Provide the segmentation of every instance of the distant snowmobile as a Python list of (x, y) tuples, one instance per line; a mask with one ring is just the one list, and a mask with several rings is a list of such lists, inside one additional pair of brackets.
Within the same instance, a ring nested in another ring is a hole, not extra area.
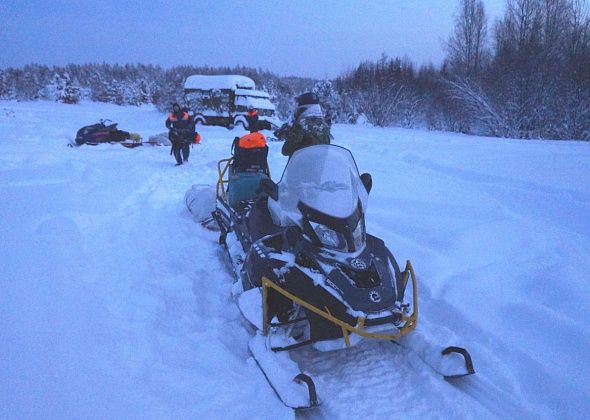
[[(115, 142), (127, 147), (135, 147), (141, 145), (141, 137), (137, 134), (117, 129), (117, 123), (113, 123), (109, 120), (100, 119), (98, 123), (82, 127), (78, 131), (75, 139), (76, 145), (80, 146), (85, 144), (90, 145), (96, 145), (102, 143), (111, 143)], [(112, 123), (107, 125), (107, 122)]]
[[(300, 371), (298, 365), (288, 357), (288, 350), (311, 344), (321, 352), (350, 347), (365, 339), (389, 340), (412, 349), (412, 340), (406, 342), (402, 338), (414, 330), (418, 320), (418, 301), (416, 275), (409, 260), (402, 271), (397, 262), (382, 240), (366, 233), (364, 217), (372, 181), (370, 174), (360, 174), (349, 150), (335, 145), (319, 145), (301, 149), (291, 156), (278, 185), (272, 181), (267, 167), (252, 159), (253, 167), (244, 166), (234, 158), (221, 160), (218, 164), (219, 176), (216, 191), (216, 206), (211, 218), (220, 230), (219, 242), (227, 251), (237, 280), (234, 290), (241, 313), (259, 330), (249, 343), (249, 349), (273, 389), (284, 404), (295, 409), (317, 406), (319, 402), (313, 379)], [(440, 348), (422, 338), (415, 340), (420, 346), (419, 356), (438, 372), (447, 377), (463, 376), (475, 373), (467, 350), (457, 347)], [(192, 190), (186, 197), (190, 209), (195, 198), (188, 197), (203, 191)]]

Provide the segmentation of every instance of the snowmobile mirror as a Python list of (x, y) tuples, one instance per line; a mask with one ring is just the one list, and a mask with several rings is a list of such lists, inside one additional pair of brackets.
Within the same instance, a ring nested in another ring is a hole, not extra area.
[(277, 184), (272, 181), (272, 180), (268, 178), (265, 178), (260, 181), (260, 187), (264, 193), (265, 193), (271, 198), (276, 201), (278, 200), (278, 188)]
[(372, 176), (368, 173), (363, 173), (360, 177), (361, 181), (363, 184), (368, 193), (370, 193), (370, 192), (372, 188)]

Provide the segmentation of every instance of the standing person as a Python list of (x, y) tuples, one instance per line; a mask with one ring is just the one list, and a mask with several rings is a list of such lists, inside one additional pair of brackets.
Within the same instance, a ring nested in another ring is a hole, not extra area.
[(317, 95), (308, 91), (296, 98), (298, 106), (294, 114), (292, 125), (280, 128), (282, 134), (286, 139), (282, 149), (282, 154), (290, 157), (295, 151), (308, 146), (320, 144), (329, 144), (332, 137), (330, 131), (330, 127), (325, 120)]
[(192, 143), (194, 136), (194, 127), (188, 112), (182, 110), (178, 103), (173, 103), (172, 111), (165, 123), (166, 127), (169, 129), (169, 138), (172, 144), (171, 152), (174, 156), (176, 160), (176, 166), (183, 164), (183, 162), (188, 162), (188, 158), (190, 153), (190, 144)]
[(252, 107), (249, 107), (246, 117), (246, 119), (248, 124), (248, 128), (251, 134), (252, 133), (257, 132), (259, 128), (259, 118), (258, 113), (256, 109)]

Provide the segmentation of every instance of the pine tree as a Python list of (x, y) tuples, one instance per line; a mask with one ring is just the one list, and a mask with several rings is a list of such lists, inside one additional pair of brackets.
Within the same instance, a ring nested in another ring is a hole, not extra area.
[(62, 92), (59, 101), (64, 103), (71, 104), (75, 104), (79, 102), (80, 98), (80, 87), (77, 81), (71, 79), (67, 71), (64, 75), (64, 83)]

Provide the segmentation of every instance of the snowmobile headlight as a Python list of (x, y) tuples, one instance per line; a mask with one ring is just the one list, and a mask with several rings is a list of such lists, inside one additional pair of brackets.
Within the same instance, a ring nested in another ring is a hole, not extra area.
[(318, 238), (323, 245), (329, 248), (337, 250), (341, 250), (346, 248), (346, 242), (342, 236), (342, 235), (332, 229), (329, 228), (324, 225), (309, 221), (312, 227)]
[(355, 249), (355, 250), (359, 250), (360, 249), (364, 246), (366, 241), (366, 237), (364, 223), (364, 218), (361, 218), (354, 231), (353, 232), (353, 241)]

